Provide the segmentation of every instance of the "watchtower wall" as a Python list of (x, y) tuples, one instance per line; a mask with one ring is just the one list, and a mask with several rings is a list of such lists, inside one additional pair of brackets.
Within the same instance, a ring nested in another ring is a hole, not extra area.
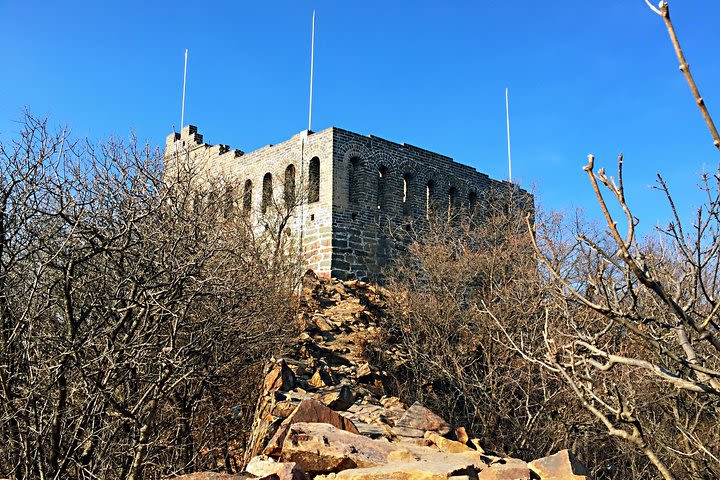
[(376, 277), (397, 248), (398, 236), (389, 236), (388, 231), (395, 227), (428, 218), (434, 213), (450, 212), (462, 208), (473, 209), (477, 204), (490, 198), (488, 192), (494, 189), (518, 189), (513, 184), (493, 179), (471, 167), (455, 162), (452, 158), (404, 143), (400, 144), (374, 136), (364, 136), (334, 127), (333, 132), (334, 193), (332, 219), (332, 236), (333, 256), (330, 275), (339, 278), (359, 278)]
[[(282, 207), (285, 203), (289, 178), (295, 187), (293, 198), (297, 198), (297, 204), (293, 207), (284, 233), (287, 237), (287, 244), (302, 245), (302, 256), (307, 266), (322, 276), (330, 276), (332, 253), (332, 202), (333, 196), (332, 129), (310, 134), (304, 131), (279, 144), (269, 145), (248, 153), (220, 144), (212, 145), (204, 142), (196, 127), (190, 125), (183, 128), (181, 132), (167, 136), (165, 157), (167, 166), (177, 159), (187, 159), (201, 178), (222, 178), (234, 186), (235, 208), (247, 216), (251, 224), (255, 225), (260, 236), (269, 227), (276, 212), (273, 206)], [(267, 197), (268, 178), (270, 183), (271, 201)], [(314, 192), (314, 198), (307, 197)]]

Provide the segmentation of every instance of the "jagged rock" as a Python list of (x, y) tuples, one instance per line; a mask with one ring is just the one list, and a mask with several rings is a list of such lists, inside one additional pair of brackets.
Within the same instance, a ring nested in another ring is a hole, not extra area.
[[(187, 474), (174, 478), (177, 480), (245, 480), (254, 479), (258, 478), (254, 475), (240, 474), (230, 474), (210, 472), (199, 472), (197, 473)], [(268, 478), (267, 480), (273, 480)]]
[(395, 449), (389, 442), (382, 442), (338, 429), (329, 424), (307, 423), (296, 423), (290, 426), (282, 446), (282, 460), (299, 463), (309, 473), (323, 473), (359, 467), (374, 466), (386, 463), (388, 454)]
[(502, 459), (497, 463), (492, 464), (478, 474), (478, 480), (530, 480), (530, 471), (526, 463), (521, 460), (510, 458)]
[(336, 381), (330, 369), (326, 366), (322, 366), (316, 371), (308, 382), (308, 384), (312, 386), (317, 388), (321, 388), (335, 385)]
[(278, 390), (281, 391), (287, 391), (292, 389), (295, 385), (295, 375), (291, 369), (287, 365), (285, 361), (281, 359), (270, 371), (265, 378), (263, 387), (265, 392), (270, 392)]
[(308, 480), (308, 475), (296, 463), (288, 462), (277, 462), (271, 459), (260, 457), (253, 457), (248, 464), (245, 470), (249, 473), (258, 477), (266, 477), (272, 475), (276, 475), (279, 480)]
[(322, 402), (330, 408), (336, 411), (344, 411), (354, 404), (354, 396), (350, 388), (346, 386), (342, 386), (339, 390), (323, 395)]
[[(363, 436), (340, 430), (328, 424), (296, 423), (289, 428), (282, 449), (282, 457), (284, 461), (296, 462), (311, 474), (318, 473), (339, 472), (336, 478), (424, 478), (418, 472), (428, 472), (433, 475), (426, 478), (447, 478), (452, 475), (471, 474), (485, 466), (478, 452), (451, 453), (413, 444), (393, 443), (382, 440), (373, 440)], [(390, 466), (360, 473), (372, 475), (368, 477), (350, 476), (359, 470), (367, 470), (371, 467), (379, 467), (386, 464)], [(403, 465), (396, 473), (394, 467), (398, 465)], [(408, 471), (415, 472), (410, 476), (404, 476)]]
[(339, 429), (348, 431), (356, 434), (359, 433), (354, 424), (348, 419), (343, 417), (314, 399), (304, 399), (298, 406), (293, 413), (284, 420), (268, 443), (263, 453), (272, 456), (277, 456), (280, 454), (282, 445), (289, 426), (295, 423), (301, 422), (320, 423), (326, 423)]
[(440, 417), (416, 401), (396, 423), (394, 430), (397, 431), (397, 427), (403, 427), (409, 429), (415, 429), (420, 430), (424, 433), (426, 431), (432, 431), (444, 435), (450, 431), (450, 426)]
[(562, 450), (554, 454), (528, 463), (528, 467), (539, 476), (540, 480), (587, 480), (591, 477), (589, 471), (567, 450)]
[(360, 380), (361, 379), (366, 379), (372, 375), (372, 371), (368, 363), (362, 363), (358, 368), (356, 373), (356, 377)]
[(391, 428), (394, 434), (400, 437), (421, 438), (424, 436), (425, 431), (421, 429), (406, 427), (402, 427), (396, 426)]
[(380, 403), (384, 408), (389, 409), (397, 408), (398, 409), (407, 410), (408, 406), (404, 403), (397, 397), (384, 397), (380, 399)]
[(332, 324), (322, 315), (317, 314), (312, 317), (311, 322), (319, 331), (324, 332), (328, 332), (334, 330), (336, 327)]
[(469, 440), (469, 436), (468, 436), (465, 428), (463, 427), (459, 427), (454, 430), (454, 432), (455, 436), (458, 442), (465, 444), (467, 444)]
[(474, 451), (473, 449), (462, 443), (448, 439), (434, 432), (429, 431), (425, 433), (424, 438), (429, 440), (441, 450), (441, 451), (453, 453), (459, 453), (463, 452)]
[(426, 456), (408, 455), (407, 451), (397, 451), (389, 455), (390, 462), (384, 465), (373, 467), (349, 469), (333, 474), (315, 477), (318, 480), (444, 480), (451, 479), (458, 480), (465, 478), (473, 480), (477, 478), (477, 471), (483, 469), (484, 465), (475, 454), (462, 454), (432, 453)]

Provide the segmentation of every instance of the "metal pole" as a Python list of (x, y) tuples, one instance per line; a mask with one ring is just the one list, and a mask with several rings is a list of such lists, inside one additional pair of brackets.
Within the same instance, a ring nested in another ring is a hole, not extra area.
[(513, 183), (512, 182), (512, 173), (511, 152), (510, 131), (509, 108), (509, 95), (508, 88), (506, 88), (506, 112), (507, 134), (508, 161), (509, 178), (509, 182)]
[(308, 127), (308, 131), (312, 130), (311, 129), (312, 119), (312, 111), (313, 89), (314, 61), (314, 47), (315, 25), (315, 11), (313, 10), (312, 24), (311, 45), (311, 57), (310, 80), (309, 108)]
[(184, 71), (183, 82), (182, 100), (181, 115), (181, 120), (180, 124), (181, 126), (180, 130), (182, 131), (184, 124), (185, 97), (186, 91), (187, 68), (188, 56), (188, 49), (185, 49)]

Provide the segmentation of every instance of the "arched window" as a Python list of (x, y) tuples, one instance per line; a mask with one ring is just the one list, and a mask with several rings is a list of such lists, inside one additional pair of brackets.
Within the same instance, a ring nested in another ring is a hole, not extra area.
[(426, 215), (426, 219), (430, 219), (431, 212), (432, 208), (432, 198), (434, 194), (434, 183), (431, 179), (426, 185), (426, 200), (425, 205)]
[(351, 157), (348, 167), (348, 200), (350, 204), (356, 204), (360, 198), (360, 170), (361, 166), (359, 157)]
[(478, 197), (477, 192), (473, 191), (471, 191), (468, 196), (469, 208), (471, 214), (475, 212), (474, 211), (477, 206)]
[(252, 187), (253, 189), (252, 181), (248, 179), (244, 184), (243, 199), (242, 206), (243, 204), (243, 215), (249, 215), (251, 211), (252, 207)]
[(295, 168), (293, 164), (289, 164), (285, 170), (284, 187), (284, 199), (286, 208), (290, 209), (294, 207), (296, 195), (295, 188), (296, 184), (295, 175)]
[(273, 192), (272, 187), (272, 175), (267, 172), (263, 178), (262, 192), (261, 211), (264, 214), (272, 202), (272, 196)]
[(234, 190), (232, 186), (228, 185), (225, 190), (224, 201), (224, 208), (223, 212), (224, 214), (224, 218), (227, 219), (231, 217), (233, 213), (235, 205), (234, 200)]
[(378, 169), (377, 197), (377, 208), (382, 211), (386, 209), (386, 194), (387, 172), (387, 168), (381, 165)]
[(402, 198), (403, 202), (403, 212), (406, 216), (411, 213), (412, 205), (411, 177), (409, 173), (405, 173), (403, 176), (403, 194)]
[(313, 157), (310, 161), (309, 165), (308, 174), (308, 203), (318, 202), (320, 198), (320, 161), (318, 157)]
[(455, 187), (451, 187), (448, 191), (447, 202), (447, 208), (448, 218), (450, 218), (453, 213), (456, 206), (457, 198), (457, 190)]

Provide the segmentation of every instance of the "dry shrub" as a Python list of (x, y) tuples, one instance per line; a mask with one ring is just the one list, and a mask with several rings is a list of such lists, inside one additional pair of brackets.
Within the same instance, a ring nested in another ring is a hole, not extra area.
[(50, 133), (44, 121), (27, 116), (17, 139), (0, 143), (0, 444), (0, 476), (14, 478), (159, 478), (203, 468), (233, 469), (233, 439), (241, 438), (250, 425), (260, 364), (292, 336), (294, 306), (293, 291), (297, 270), (291, 248), (263, 239), (225, 194), (233, 185), (221, 179), (204, 179), (188, 165), (164, 174), (162, 154), (138, 144), (73, 142), (62, 132)]

